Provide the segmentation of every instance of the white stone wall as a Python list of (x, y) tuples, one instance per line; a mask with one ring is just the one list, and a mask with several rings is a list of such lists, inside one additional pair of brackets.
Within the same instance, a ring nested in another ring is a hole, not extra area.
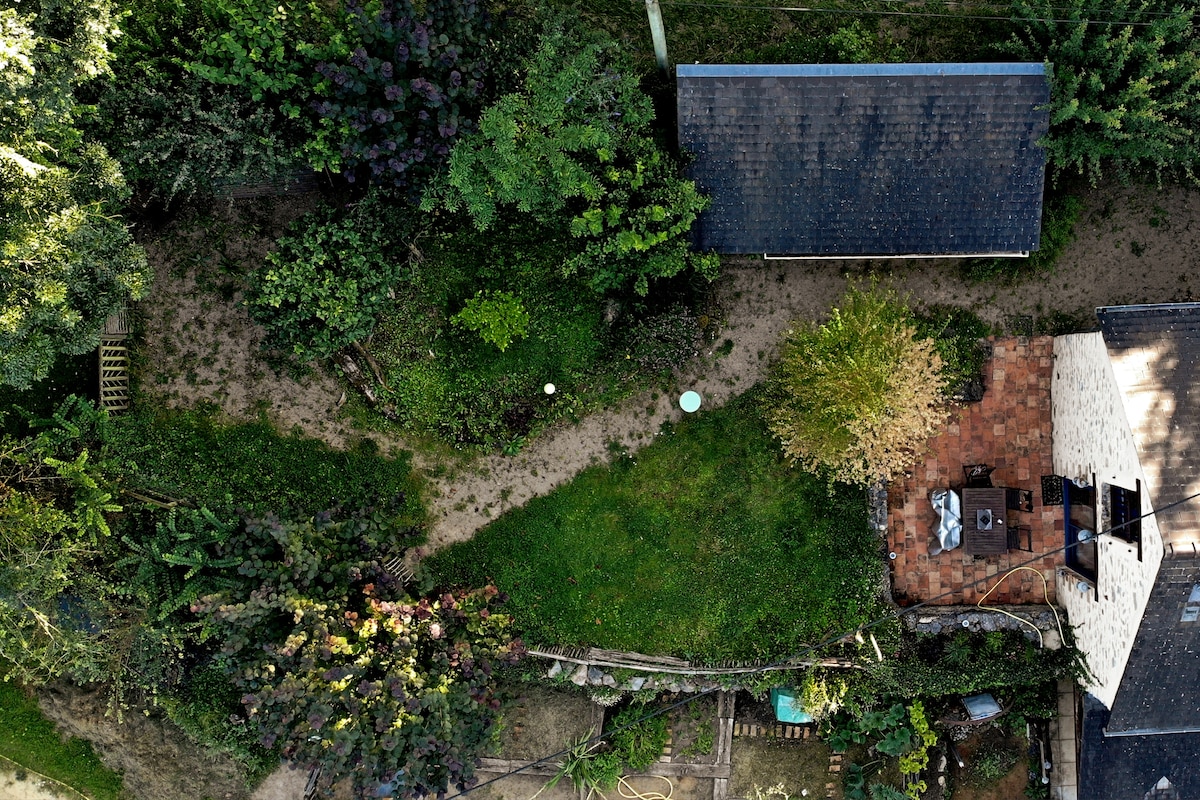
[[(1143, 512), (1153, 509), (1153, 488), (1147, 484), (1121, 394), (1100, 332), (1057, 337), (1054, 346), (1055, 365), (1052, 386), (1053, 463), (1056, 474), (1091, 481), (1094, 472), (1098, 485), (1112, 483), (1131, 488), (1141, 479)], [(1093, 676), (1088, 689), (1100, 700), (1111, 707), (1162, 556), (1161, 536), (1154, 518), (1142, 521), (1143, 561), (1137, 561), (1137, 548), (1109, 535), (1100, 536), (1097, 553), (1099, 602), (1091, 589), (1081, 593), (1077, 587), (1079, 577), (1061, 568), (1057, 578), (1057, 595), (1074, 629), (1077, 645), (1085, 654)], [(1098, 528), (1103, 530), (1109, 521), (1101, 519)]]

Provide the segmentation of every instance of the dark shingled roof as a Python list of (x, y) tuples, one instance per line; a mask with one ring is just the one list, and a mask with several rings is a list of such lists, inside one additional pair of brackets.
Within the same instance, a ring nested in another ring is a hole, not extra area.
[[(1138, 417), (1129, 419), (1153, 506), (1159, 507), (1200, 491), (1200, 303), (1184, 303), (1099, 308), (1097, 313), (1106, 346), (1118, 375), (1119, 388), (1127, 408), (1146, 409)], [(1200, 538), (1200, 503), (1190, 503), (1175, 508), (1156, 518), (1165, 543), (1191, 553), (1191, 543)]]
[(1042, 64), (880, 64), (874, 65), (681, 66), (677, 68), (679, 145), (696, 156), (690, 175), (714, 201), (693, 229), (698, 248), (725, 253), (846, 256), (926, 254), (1009, 253), (1038, 249), (1045, 156), (1036, 142), (1047, 133), (1049, 88)]
[(1175, 734), (1105, 737), (1102, 732), (1109, 719), (1108, 710), (1090, 694), (1084, 700), (1083, 732), (1078, 773), (1078, 800), (1143, 800), (1165, 776), (1185, 800), (1200, 798), (1200, 734)]
[[(1148, 601), (1112, 707), (1106, 730), (1108, 736), (1174, 733), (1200, 733), (1200, 620), (1183, 622), (1182, 615), (1194, 586), (1200, 583), (1200, 560), (1189, 558), (1163, 559)], [(1194, 767), (1200, 774), (1200, 761)]]

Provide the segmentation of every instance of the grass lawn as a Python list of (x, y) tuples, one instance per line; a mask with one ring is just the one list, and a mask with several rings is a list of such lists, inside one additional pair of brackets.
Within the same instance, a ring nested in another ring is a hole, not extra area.
[[(51, 722), (42, 716), (35, 700), (28, 697), (17, 684), (0, 680), (0, 754), (28, 769), (36, 771), (60, 781), (98, 800), (116, 800), (122, 796), (122, 778), (102, 765), (89, 743), (77, 738), (64, 742)], [(0, 663), (0, 677), (6, 673), (6, 667)]]
[(481, 584), (490, 579), (511, 597), (508, 607), (528, 642), (594, 646), (703, 659), (781, 656), (866, 620), (876, 603), (882, 566), (879, 541), (868, 525), (865, 491), (828, 483), (788, 467), (758, 416), (754, 394), (671, 427), (655, 442), (632, 456), (619, 456), (612, 465), (590, 468), (567, 485), (501, 517), (470, 541), (450, 548), (425, 562), (441, 584)]
[(227, 424), (214, 412), (176, 410), (143, 406), (110, 421), (109, 446), (128, 474), (126, 484), (221, 509), (233, 503), (251, 513), (305, 516), (343, 504), (351, 508), (364, 505), (387, 505), (390, 499), (403, 496), (395, 511), (415, 523), (423, 519), (418, 478), (412, 473), (407, 452), (396, 458), (383, 458), (368, 439), (352, 451), (335, 451), (319, 440), (280, 434), (267, 422)]

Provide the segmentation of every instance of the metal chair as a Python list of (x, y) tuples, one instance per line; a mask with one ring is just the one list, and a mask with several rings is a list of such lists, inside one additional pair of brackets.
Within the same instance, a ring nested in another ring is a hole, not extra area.
[(995, 468), (985, 464), (963, 465), (964, 480), (966, 488), (992, 488), (993, 486), (991, 475)]
[(1033, 492), (1030, 490), (1006, 488), (1006, 509), (1027, 512), (1033, 512)]
[(1033, 552), (1032, 541), (1032, 531), (1031, 526), (1024, 525), (1008, 526), (1007, 533), (1007, 546), (1008, 550), (1019, 550), (1025, 552)]

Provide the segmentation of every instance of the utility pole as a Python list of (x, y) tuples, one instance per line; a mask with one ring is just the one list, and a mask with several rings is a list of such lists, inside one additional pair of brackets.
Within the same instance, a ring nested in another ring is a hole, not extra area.
[(657, 65), (664, 76), (669, 76), (665, 31), (661, 11), (658, 0), (645, 0), (646, 4)]

